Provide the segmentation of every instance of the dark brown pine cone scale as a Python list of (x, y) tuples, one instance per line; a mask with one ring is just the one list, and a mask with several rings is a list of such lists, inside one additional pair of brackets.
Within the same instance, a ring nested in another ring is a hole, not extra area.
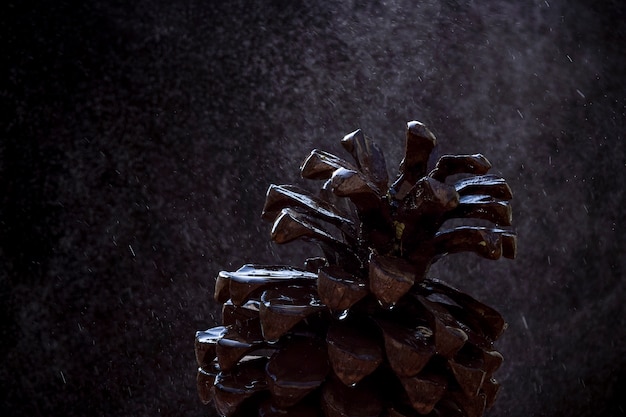
[[(444, 255), (470, 250), (488, 259), (515, 258), (516, 236), (511, 230), (510, 189), (503, 178), (488, 174), (491, 165), (483, 155), (443, 155), (429, 173), (427, 163), (437, 140), (421, 122), (408, 122), (405, 153), (397, 178), (390, 186), (384, 156), (378, 146), (358, 129), (340, 141), (354, 161), (350, 162), (321, 150), (313, 150), (301, 166), (302, 177), (322, 182), (318, 196), (291, 185), (270, 185), (262, 218), (273, 222), (271, 237), (278, 244), (300, 239), (317, 243), (324, 256), (307, 259), (303, 268), (247, 264), (233, 272), (221, 271), (216, 281), (214, 298), (223, 305), (221, 326), (197, 332), (195, 346), (199, 366), (197, 380), (201, 401), (213, 404), (221, 416), (401, 417), (422, 416), (481, 416), (494, 402), (499, 386), (493, 376), (504, 358), (492, 346), (507, 326), (498, 312), (444, 282), (426, 276), (431, 264)], [(444, 227), (449, 219), (473, 219), (484, 225)]]

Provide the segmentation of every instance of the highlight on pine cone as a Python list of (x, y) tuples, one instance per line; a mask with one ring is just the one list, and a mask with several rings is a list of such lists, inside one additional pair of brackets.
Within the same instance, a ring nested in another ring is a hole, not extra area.
[[(271, 239), (280, 244), (300, 239), (317, 243), (323, 254), (307, 259), (303, 268), (247, 264), (233, 272), (221, 271), (215, 283), (215, 299), (222, 304), (222, 325), (196, 333), (195, 348), (198, 364), (197, 385), (202, 402), (213, 403), (220, 416), (345, 416), (385, 416), (389, 417), (434, 416), (480, 416), (493, 404), (500, 384), (492, 377), (504, 359), (492, 346), (507, 326), (500, 313), (440, 280), (426, 276), (431, 265), (444, 255), (470, 250), (487, 259), (514, 258), (517, 238), (511, 230), (510, 188), (502, 178), (487, 173), (492, 166), (483, 155), (443, 155), (429, 172), (428, 161), (437, 139), (422, 123), (414, 121), (407, 123), (405, 153), (397, 177), (390, 186), (383, 152), (358, 129), (344, 137), (341, 143), (352, 157), (352, 162), (320, 150), (313, 150), (300, 167), (303, 178), (320, 181), (320, 192), (316, 195), (291, 185), (270, 185), (262, 217), (272, 222)], [(459, 219), (477, 219), (472, 225), (446, 226), (459, 223)]]

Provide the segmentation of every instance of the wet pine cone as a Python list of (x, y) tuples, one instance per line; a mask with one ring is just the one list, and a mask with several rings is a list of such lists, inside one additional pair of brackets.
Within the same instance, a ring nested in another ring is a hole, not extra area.
[(487, 174), (491, 165), (483, 155), (444, 155), (429, 173), (426, 165), (437, 140), (422, 123), (411, 121), (407, 126), (405, 154), (397, 178), (390, 187), (384, 157), (378, 146), (358, 129), (340, 141), (355, 161), (351, 162), (320, 150), (313, 150), (301, 166), (302, 177), (322, 182), (318, 197), (291, 185), (270, 185), (262, 217), (273, 222), (271, 237), (277, 244), (301, 239), (319, 244), (324, 256), (307, 259), (304, 267), (245, 265), (235, 272), (220, 271), (215, 288), (215, 299), (223, 305), (222, 325), (196, 333), (195, 349), (199, 367), (197, 377), (199, 394), (204, 403), (212, 402), (221, 416), (390, 416), (480, 416), (493, 404), (499, 385), (492, 376), (504, 360), (492, 345), (507, 326), (498, 312), (440, 280), (425, 277), (431, 264), (444, 255), (469, 250), (489, 259), (514, 258), (517, 238), (509, 229), (473, 226), (457, 226), (440, 229), (448, 219), (471, 218), (501, 227), (511, 226), (510, 189), (502, 177)]

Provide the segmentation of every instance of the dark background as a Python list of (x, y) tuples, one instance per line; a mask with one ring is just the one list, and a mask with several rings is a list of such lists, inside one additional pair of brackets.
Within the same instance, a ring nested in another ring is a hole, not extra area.
[(517, 260), (485, 261), (471, 254), (454, 256), (436, 265), (432, 272), (502, 311), (510, 327), (497, 345), (507, 360), (497, 375), (504, 386), (491, 416), (617, 416), (625, 414), (626, 347), (624, 218), (626, 154), (625, 7), (621, 1), (318, 1), (135, 1), (3, 3), (1, 14), (0, 244), (0, 413), (4, 416), (208, 416), (212, 412), (198, 401), (195, 385), (194, 331), (214, 326), (218, 309), (210, 297), (217, 272), (246, 262), (301, 263), (306, 256), (319, 254), (312, 245), (278, 247), (269, 243), (269, 227), (259, 216), (269, 183), (301, 183), (297, 166), (313, 147), (341, 153), (339, 139), (359, 126), (384, 148), (392, 176), (402, 156), (405, 122), (415, 119), (425, 122), (439, 138), (438, 154), (482, 152), (511, 185), (519, 251)]

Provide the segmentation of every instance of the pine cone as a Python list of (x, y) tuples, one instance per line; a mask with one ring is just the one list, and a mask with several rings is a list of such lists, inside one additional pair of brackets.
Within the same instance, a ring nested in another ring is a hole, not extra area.
[(500, 313), (438, 279), (425, 277), (432, 263), (444, 255), (469, 250), (489, 259), (514, 258), (517, 238), (507, 229), (473, 226), (461, 226), (440, 230), (448, 219), (475, 218), (500, 226), (511, 226), (510, 189), (503, 179), (487, 173), (491, 166), (483, 155), (444, 155), (429, 173), (426, 165), (437, 140), (421, 122), (408, 122), (405, 153), (396, 181), (389, 187), (385, 159), (379, 147), (359, 130), (344, 137), (341, 143), (354, 159), (353, 163), (319, 150), (313, 150), (300, 168), (303, 178), (323, 181), (319, 197), (291, 185), (270, 185), (262, 217), (273, 222), (271, 238), (279, 244), (301, 239), (318, 243), (324, 256), (308, 259), (303, 267), (246, 265), (234, 272), (220, 272), (215, 285), (215, 299), (223, 305), (223, 326), (197, 332), (195, 346), (199, 367), (197, 380), (200, 397), (204, 403), (212, 402), (221, 416), (389, 416), (479, 416), (493, 404), (499, 385), (492, 376), (504, 359), (492, 346), (507, 326)]

